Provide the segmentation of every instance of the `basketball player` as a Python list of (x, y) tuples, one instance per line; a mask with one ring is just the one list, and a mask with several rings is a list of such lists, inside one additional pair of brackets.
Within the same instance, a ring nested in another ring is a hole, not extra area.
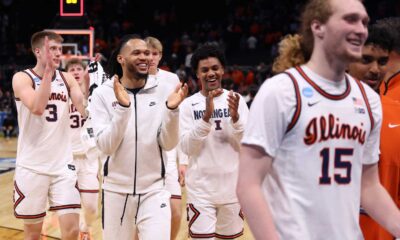
[[(380, 180), (382, 184), (389, 193), (399, 208), (400, 206), (399, 196), (400, 178), (399, 166), (400, 164), (400, 151), (398, 144), (400, 137), (400, 103), (397, 99), (393, 99), (388, 96), (381, 94), (383, 117), (381, 132), (380, 153), (379, 170)], [(390, 32), (384, 27), (375, 24), (369, 28), (369, 36), (363, 49), (362, 60), (349, 64), (349, 73), (367, 83), (377, 91), (378, 84), (383, 80), (388, 68), (388, 60), (391, 61), (389, 57), (392, 47), (392, 43), (397, 44), (391, 37)], [(393, 236), (381, 227), (364, 212), (361, 212), (360, 221), (360, 225), (366, 240), (393, 240)], [(392, 79), (389, 84), (382, 83), (384, 92), (392, 94), (392, 89), (396, 80)], [(390, 31), (395, 31), (395, 28), (390, 28)]]
[[(78, 178), (78, 186), (80, 194), (83, 211), (83, 215), (80, 219), (80, 240), (90, 240), (90, 234), (92, 226), (98, 214), (98, 201), (99, 183), (98, 179), (99, 153), (95, 146), (90, 146), (82, 141), (81, 134), (87, 135), (89, 139), (91, 135), (86, 132), (91, 129), (89, 122), (86, 122), (87, 118), (83, 118), (71, 102), (70, 109), (70, 123), (72, 139), (72, 147), (74, 163)], [(89, 77), (89, 74), (85, 71), (86, 66), (80, 59), (73, 59), (68, 61), (64, 69), (72, 75), (80, 86), (82, 93), (87, 96), (89, 90), (84, 82), (90, 81), (88, 79), (84, 80), (85, 77)]]
[(369, 35), (362, 49), (362, 54), (361, 59), (350, 63), (348, 68), (349, 74), (358, 79), (364, 82), (368, 85), (373, 89), (378, 92), (380, 84), (384, 78), (387, 71), (387, 66), (389, 59), (389, 54), (391, 50), (392, 46), (392, 42), (390, 38), (386, 31), (377, 25), (373, 25), (368, 28)]
[(380, 89), (380, 94), (391, 98), (395, 100), (400, 101), (400, 17), (392, 17), (377, 21), (377, 25), (387, 31), (391, 38), (393, 43), (393, 49), (390, 54), (388, 65), (388, 70), (384, 80), (384, 84), (381, 84)]
[(301, 50), (305, 53), (306, 64), (295, 67), (266, 81), (261, 88), (253, 103), (243, 139), (237, 192), (250, 226), (256, 239), (306, 239), (310, 240), (323, 239), (363, 239), (358, 220), (360, 203), (368, 214), (380, 223), (396, 237), (400, 237), (400, 213), (378, 180), (379, 137), (382, 118), (379, 97), (370, 87), (354, 79), (345, 73), (348, 64), (360, 58), (363, 45), (368, 35), (367, 26), (369, 19), (362, 2), (358, 0), (311, 0), (306, 5), (302, 18)]
[(182, 103), (180, 119), (180, 142), (182, 151), (190, 157), (185, 180), (187, 192), (187, 206), (189, 219), (189, 234), (192, 239), (233, 239), (243, 235), (243, 218), (235, 191), (238, 171), (240, 142), (248, 114), (248, 108), (243, 98), (238, 94), (221, 88), (221, 82), (226, 62), (223, 54), (216, 46), (204, 45), (195, 51), (191, 60), (191, 65), (202, 85), (202, 90), (189, 97)]
[(46, 214), (46, 204), (50, 204), (50, 211), (56, 211), (59, 217), (62, 239), (77, 239), (79, 231), (79, 218), (80, 202), (79, 193), (76, 187), (76, 171), (72, 161), (72, 154), (69, 125), (69, 110), (70, 98), (80, 113), (84, 116), (85, 112), (83, 103), (84, 97), (77, 82), (70, 74), (56, 70), (60, 65), (62, 50), (62, 37), (54, 32), (44, 31), (33, 34), (31, 41), (32, 50), (37, 60), (35, 67), (15, 74), (12, 81), (18, 113), (18, 122), (20, 129), (20, 134), (18, 140), (14, 188), (14, 212), (16, 217), (24, 220), (24, 227), (25, 239), (39, 239), (43, 223), (43, 219)]
[(110, 59), (108, 74), (114, 77), (114, 81), (107, 81), (94, 91), (91, 101), (91, 116), (97, 145), (101, 151), (110, 156), (104, 166), (103, 205), (103, 239), (109, 239), (132, 240), (134, 228), (138, 227), (139, 239), (165, 239), (170, 237), (171, 210), (169, 204), (171, 194), (164, 189), (166, 151), (174, 148), (178, 141), (179, 110), (178, 106), (188, 93), (187, 84), (182, 87), (179, 83), (176, 86), (148, 75), (150, 52), (145, 41), (134, 35), (128, 35), (123, 38)]
[[(180, 151), (178, 145), (176, 148), (170, 151), (167, 151), (167, 160), (166, 175), (165, 182), (166, 188), (171, 194), (170, 204), (171, 206), (171, 239), (174, 240), (179, 232), (182, 213), (181, 200), (181, 190), (178, 178), (177, 160), (181, 162), (181, 158), (185, 157), (183, 153)], [(151, 57), (149, 71), (149, 75), (154, 75), (160, 81), (165, 81), (175, 87), (179, 82), (179, 77), (175, 74), (158, 68), (159, 63), (162, 57), (163, 47), (161, 43), (157, 38), (151, 37), (146, 37), (145, 40), (151, 52)]]

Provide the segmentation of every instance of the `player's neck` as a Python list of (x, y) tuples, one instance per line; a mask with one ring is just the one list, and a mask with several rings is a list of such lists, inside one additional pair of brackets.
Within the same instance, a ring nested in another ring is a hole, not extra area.
[(389, 56), (389, 61), (387, 65), (387, 72), (384, 80), (385, 82), (400, 71), (400, 53), (396, 53), (395, 51), (392, 51)]
[(334, 81), (339, 81), (343, 79), (344, 79), (346, 67), (348, 65), (339, 59), (334, 59), (327, 57), (325, 53), (320, 51), (314, 51), (310, 59), (306, 64), (306, 66), (310, 68), (312, 71), (326, 79)]
[(146, 79), (144, 78), (137, 79), (133, 77), (127, 77), (123, 76), (121, 79), (121, 82), (124, 87), (130, 89), (142, 88), (145, 84), (146, 83)]
[(39, 77), (43, 77), (45, 66), (42, 66), (39, 62), (35, 65), (34, 69), (33, 67), (32, 69)]
[(150, 67), (149, 70), (149, 75), (156, 75), (158, 72), (158, 68), (156, 67)]

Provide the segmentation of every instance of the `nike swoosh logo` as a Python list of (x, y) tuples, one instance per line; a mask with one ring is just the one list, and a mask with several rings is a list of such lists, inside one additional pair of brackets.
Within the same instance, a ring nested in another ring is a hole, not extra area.
[(307, 104), (310, 108), (311, 107), (315, 105), (321, 101), (317, 101), (312, 103), (308, 102)]
[(393, 124), (389, 123), (388, 127), (391, 128), (395, 128), (400, 126), (400, 124)]
[(200, 103), (192, 103), (192, 106), (194, 106)]

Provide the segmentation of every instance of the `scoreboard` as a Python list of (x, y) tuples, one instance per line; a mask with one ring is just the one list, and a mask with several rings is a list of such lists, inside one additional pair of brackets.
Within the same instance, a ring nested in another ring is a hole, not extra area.
[(84, 12), (84, 0), (60, 0), (60, 16), (65, 17), (78, 17), (83, 16)]

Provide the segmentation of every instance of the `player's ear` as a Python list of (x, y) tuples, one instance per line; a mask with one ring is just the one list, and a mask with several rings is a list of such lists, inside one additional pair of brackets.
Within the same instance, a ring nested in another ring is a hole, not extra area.
[(325, 31), (325, 25), (321, 23), (321, 22), (317, 20), (313, 20), (311, 23), (311, 29), (315, 36), (319, 38), (323, 38)]
[(118, 63), (122, 64), (124, 62), (124, 58), (120, 55), (117, 55), (117, 59)]

